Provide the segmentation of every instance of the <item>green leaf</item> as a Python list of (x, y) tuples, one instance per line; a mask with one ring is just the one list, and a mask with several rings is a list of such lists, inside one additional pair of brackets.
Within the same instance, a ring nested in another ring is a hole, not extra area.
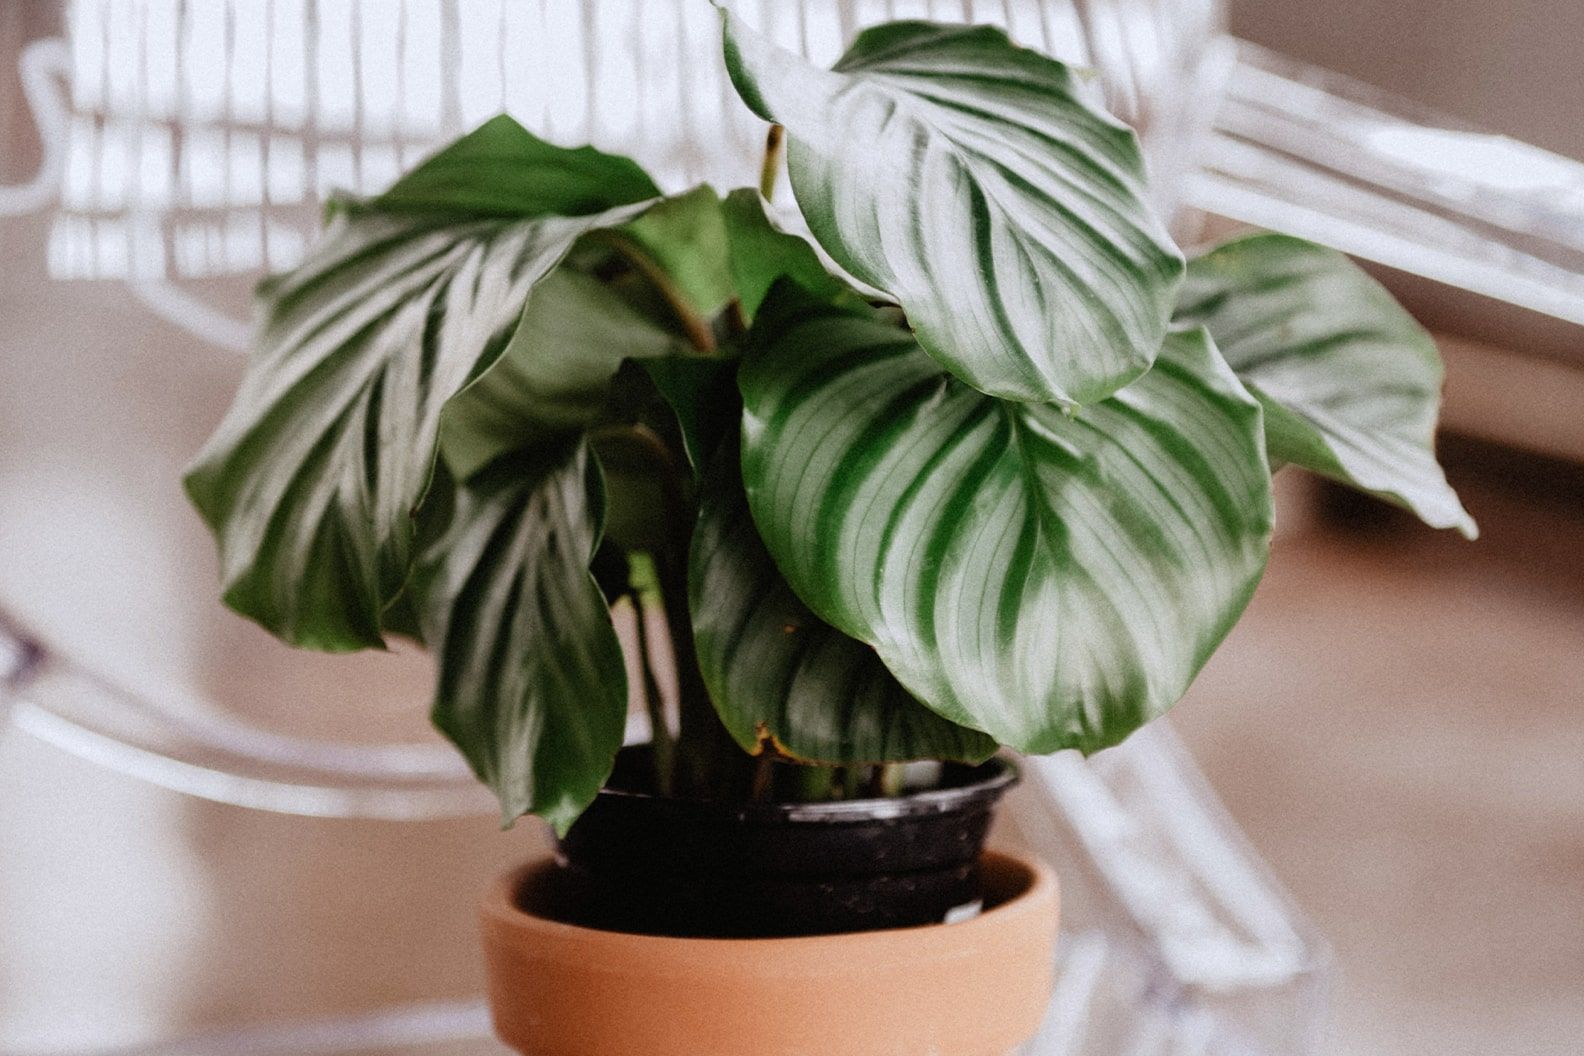
[[(587, 231), (627, 223), (648, 207), (640, 202), (585, 216), (467, 217), (437, 206), (435, 211), (382, 211), (378, 205), (338, 214), (305, 264), (262, 285), (263, 328), (236, 400), (185, 479), (189, 494), (220, 542), (226, 602), (291, 643), (339, 651), (382, 644), (382, 615), (404, 587), (414, 555), (414, 516), (432, 475), (442, 412), (449, 399), (494, 365), (516, 331), (529, 294)], [(408, 185), (430, 187), (431, 161), (390, 192), (401, 201)], [(473, 202), (494, 169), (485, 169), (467, 194), (453, 179), (459, 205)], [(442, 155), (441, 159), (502, 128), (493, 123)], [(574, 152), (590, 179), (599, 174), (587, 152)], [(609, 158), (613, 180), (627, 164)]]
[[(597, 421), (612, 406), (612, 388), (622, 364), (630, 359), (648, 365), (662, 389), (667, 374), (717, 371), (722, 360), (710, 359), (696, 344), (714, 347), (708, 321), (734, 297), (721, 201), (709, 187), (702, 187), (676, 198), (660, 200), (623, 225), (591, 231), (559, 268), (540, 283), (531, 296), (516, 335), (498, 364), (448, 405), (442, 429), (442, 449), (454, 472), (464, 476), (500, 453), (547, 437), (568, 435)], [(610, 272), (617, 260), (618, 277), (598, 277), (589, 271)]]
[(1096, 749), (1115, 743), (1178, 700), (1251, 596), (1267, 558), (1272, 512), (1259, 406), (1227, 368), (1202, 330), (1169, 336), (1154, 369), (1115, 397), (1070, 416), (1051, 406), (995, 400), (946, 375), (907, 334), (868, 315), (820, 305), (784, 284), (762, 306), (739, 379), (744, 398), (743, 475), (754, 520), (783, 575), (811, 610), (843, 632), (872, 645), (905, 687), (937, 712), (1023, 750)]
[(1410, 509), (1432, 527), (1457, 529), (1472, 539), (1478, 532), (1435, 460), (1434, 441), (1443, 370), (1433, 339), (1381, 286), (1339, 252), (1284, 235), (1258, 234), (1234, 240), (1192, 261), (1176, 315), (1182, 322), (1207, 326), (1231, 366), (1264, 405), (1271, 460), (1296, 464)]
[[(436, 464), (434, 477), (414, 516), (415, 530), (412, 553), (422, 555), (449, 529), (456, 511), (456, 481), (442, 461)], [(387, 606), (381, 617), (382, 631), (388, 635), (400, 635), (422, 645), (424, 641), (422, 626), (422, 599), (416, 597), (414, 584), (410, 580)]]
[(740, 403), (735, 382), (737, 364), (736, 360), (693, 357), (646, 360), (641, 365), (674, 416), (687, 457), (697, 476), (701, 474), (727, 431), (735, 428)]
[(605, 282), (564, 265), (543, 278), (533, 290), (512, 340), (493, 368), (455, 397), (447, 406), (442, 422), (441, 447), (451, 471), (464, 478), (503, 452), (541, 440), (577, 433), (603, 412), (612, 380), (625, 359), (649, 360), (690, 354), (690, 345), (675, 331), (655, 322)]
[(663, 289), (666, 295), (705, 323), (716, 315), (734, 296), (723, 204), (712, 188), (703, 185), (687, 193), (660, 201), (639, 217), (617, 229), (601, 232), (597, 240), (614, 247), (639, 268), (642, 276)]
[(817, 70), (725, 16), (727, 66), (742, 99), (761, 116), (787, 127), (790, 182), (816, 239), (850, 274), (898, 299), (925, 350), (960, 378), (986, 393), (1022, 401), (1088, 403), (1102, 399), (1148, 369), (1163, 337), (1184, 264), (1146, 202), (1142, 158), (1135, 134), (1090, 103), (1064, 64), (1012, 44), (1000, 29), (899, 22), (865, 31), (832, 71)]
[(546, 445), (502, 457), (471, 479), (459, 492), (452, 527), (426, 554), (417, 573), (425, 636), (439, 661), (433, 721), (461, 750), (480, 779), (497, 792), (506, 824), (526, 813), (538, 814), (563, 833), (594, 797), (608, 776), (623, 739), (627, 702), (625, 666), (605, 598), (589, 569), (599, 543), (603, 514), (603, 485), (599, 468), (583, 442)]
[(382, 195), (372, 200), (340, 200), (336, 205), (337, 211), (403, 213), (474, 219), (488, 217), (507, 219), (552, 215), (582, 216), (660, 196), (660, 190), (634, 161), (584, 147), (569, 150), (540, 140), (507, 115), (498, 116), (429, 158)]
[(763, 197), (753, 188), (740, 188), (729, 193), (723, 207), (730, 249), (730, 269), (745, 318), (751, 320), (769, 289), (779, 278), (790, 277), (805, 289), (825, 299), (838, 299), (849, 292), (845, 284), (827, 271), (814, 248), (802, 238), (781, 229), (767, 216)]
[(708, 475), (690, 560), (691, 609), (700, 668), (720, 716), (738, 743), (748, 752), (760, 753), (769, 739), (780, 752), (803, 761), (830, 765), (930, 759), (982, 761), (997, 750), (993, 739), (943, 718), (918, 703), (897, 681), (872, 648), (845, 635), (814, 615), (782, 578), (753, 525), (744, 493), (735, 443), (725, 443)]

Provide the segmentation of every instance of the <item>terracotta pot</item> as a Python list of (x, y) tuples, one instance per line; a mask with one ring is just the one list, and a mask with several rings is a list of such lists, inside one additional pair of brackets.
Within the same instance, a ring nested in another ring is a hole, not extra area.
[(1055, 874), (1040, 864), (990, 852), (982, 863), (987, 910), (961, 923), (854, 933), (770, 939), (671, 938), (592, 929), (558, 922), (543, 911), (557, 871), (550, 859), (527, 866), (499, 880), (482, 907), (483, 934), (496, 1032), (506, 1044), (527, 1056), (1004, 1056), (1036, 1032), (1049, 998), (1058, 901)]

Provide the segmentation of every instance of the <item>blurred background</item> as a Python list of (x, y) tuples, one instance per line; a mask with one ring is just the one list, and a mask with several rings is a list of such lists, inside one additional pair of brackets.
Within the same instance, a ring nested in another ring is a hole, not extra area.
[[(558, 139), (657, 135), (650, 129), (598, 129), (600, 105), (662, 121), (659, 82), (751, 145), (755, 131), (685, 73), (598, 58), (557, 74), (599, 86), (593, 103), (533, 94), (536, 73), (512, 54), (578, 5), (550, 0), (525, 24), (510, 1), (0, 0), (0, 615), (50, 651), (9, 657), (49, 676), (0, 704), (0, 1054), (108, 1051), (206, 1031), (307, 1021), (426, 1001), (435, 1052), (479, 1030), (473, 902), (492, 874), (541, 844), (532, 825), (504, 833), (426, 725), (427, 661), (416, 653), (331, 658), (290, 651), (218, 605), (213, 546), (179, 491), (179, 473), (218, 419), (241, 375), (248, 284), (299, 255), (326, 186), (376, 190), (444, 133), (527, 98)], [(1443, 461), (1483, 533), (1473, 545), (1306, 478), (1282, 479), (1281, 532), (1268, 575), (1246, 617), (1171, 720), (1230, 817), (1331, 951), (1323, 986), (1328, 1027), (1309, 1053), (1577, 1054), (1584, 1032), (1584, 300), (1560, 278), (1553, 299), (1446, 281), (1448, 273), (1384, 251), (1370, 263), (1437, 335), (1448, 363)], [(1232, 0), (1229, 29), (1244, 40), (1396, 94), (1394, 112), (1504, 134), (1570, 158), (1584, 158), (1584, 6), (1574, 0), (1330, 0)], [(1532, 168), (1555, 163), (1549, 229), (1505, 208), (1499, 181), (1473, 196), (1503, 266), (1521, 250), (1566, 272), (1584, 247), (1584, 179), (1557, 159), (1520, 154)], [(1142, 76), (1112, 104), (1158, 123), (1156, 154), (1200, 192), (1176, 203), (1186, 238), (1259, 220), (1189, 176), (1197, 161)], [(1217, 21), (1209, 3), (1161, 1), (1152, 48)], [(239, 736), (279, 751), (250, 781), (229, 779), (225, 745)], [(1029, 2), (948, 7), (1013, 22), (1062, 7)], [(603, 5), (629, 22), (585, 30), (651, 32), (639, 3)], [(757, 161), (699, 163), (707, 176), (750, 183)], [(665, 177), (693, 172), (678, 144), (647, 157)], [(1072, 22), (1104, 67), (1094, 17)], [(936, 12), (906, 4), (855, 6), (876, 15)], [(1211, 1052), (1164, 1041), (1127, 1052)], [(200, 751), (161, 724), (202, 730)], [(276, 784), (314, 790), (273, 802)]]

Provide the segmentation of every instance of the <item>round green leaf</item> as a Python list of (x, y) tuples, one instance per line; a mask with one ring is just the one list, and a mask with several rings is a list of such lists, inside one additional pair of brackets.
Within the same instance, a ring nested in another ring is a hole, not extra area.
[(1184, 264), (1146, 201), (1141, 153), (1134, 133), (1089, 102), (1064, 64), (1012, 44), (1000, 29), (899, 22), (865, 31), (832, 71), (816, 69), (725, 15), (727, 65), (741, 96), (758, 114), (787, 127), (790, 182), (812, 232), (830, 255), (856, 277), (898, 299), (925, 350), (970, 385), (999, 397), (1036, 402), (1089, 403), (1105, 397), (1149, 368), (1164, 334)]
[(1267, 558), (1272, 512), (1259, 405), (1239, 384), (1202, 331), (1171, 335), (1152, 371), (1113, 397), (1070, 416), (1055, 407), (997, 400), (946, 375), (907, 334), (868, 315), (822, 305), (783, 284), (761, 308), (739, 381), (744, 398), (743, 475), (754, 520), (785, 579), (820, 618), (873, 647), (904, 686), (935, 711), (1024, 750), (1095, 749), (1115, 743), (1175, 702), (1242, 611)]
[(1471, 539), (1478, 533), (1435, 459), (1434, 440), (1444, 370), (1432, 337), (1382, 287), (1340, 252), (1282, 234), (1258, 234), (1231, 241), (1192, 261), (1177, 312), (1180, 321), (1208, 327), (1230, 365), (1265, 406), (1271, 459), (1298, 465), (1408, 508), (1434, 528), (1455, 528)]
[(782, 578), (753, 525), (744, 494), (735, 443), (725, 443), (708, 475), (690, 558), (691, 609), (699, 665), (717, 711), (739, 745), (756, 754), (770, 741), (778, 751), (802, 761), (833, 765), (932, 759), (979, 762), (993, 754), (997, 744), (988, 736), (954, 723), (919, 704), (886, 668), (873, 648), (840, 632), (814, 615)]

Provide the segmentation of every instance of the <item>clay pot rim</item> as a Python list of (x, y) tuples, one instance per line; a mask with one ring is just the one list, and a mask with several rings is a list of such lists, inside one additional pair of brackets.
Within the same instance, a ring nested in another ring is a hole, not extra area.
[(736, 950), (756, 959), (776, 953), (795, 958), (839, 958), (845, 953), (871, 949), (878, 942), (891, 948), (903, 943), (936, 954), (973, 943), (980, 932), (994, 933), (1016, 924), (1018, 917), (1037, 918), (1046, 904), (1057, 901), (1057, 879), (1051, 867), (1037, 859), (986, 851), (982, 859), (986, 883), (1011, 886), (1012, 893), (969, 920), (909, 927), (817, 935), (758, 938), (675, 937), (597, 929), (555, 920), (521, 907), (518, 894), (535, 874), (555, 866), (555, 858), (548, 856), (522, 864), (496, 880), (481, 903), (481, 914), (487, 926), (561, 944), (578, 943), (591, 953), (621, 950), (640, 956), (647, 952), (686, 957), (691, 953), (719, 956)]

